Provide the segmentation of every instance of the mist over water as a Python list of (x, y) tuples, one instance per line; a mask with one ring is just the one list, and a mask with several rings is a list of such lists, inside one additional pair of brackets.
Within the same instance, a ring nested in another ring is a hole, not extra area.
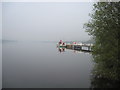
[(2, 3), (0, 1), (0, 90), (2, 87), (2, 40), (1, 42), (2, 36)]
[(78, 53), (73, 52), (75, 51), (69, 50), (64, 51), (66, 52), (60, 53), (56, 47), (56, 43), (24, 43), (18, 42), (16, 43), (3, 43), (3, 88), (89, 88), (90, 86), (90, 73), (92, 68), (92, 64), (91, 59), (92, 58), (91, 54), (87, 53), (82, 53), (84, 52)]
[(90, 36), (86, 33), (84, 28), (83, 27), (84, 23), (85, 23), (90, 19), (89, 14), (91, 12), (93, 3), (87, 3), (83, 2), (79, 3), (72, 3), (66, 2), (62, 3), (52, 3), (46, 2), (42, 3), (32, 2), (34, 3), (26, 2), (18, 2), (20, 3), (14, 2), (4, 2), (2, 6), (3, 12), (2, 10), (3, 18), (2, 16), (3, 22), (2, 21), (3, 33), (3, 39), (8, 40), (13, 40), (28, 41), (26, 40), (33, 41), (58, 41), (62, 39), (62, 40), (67, 41), (72, 41), (76, 40), (78, 41), (89, 40), (90, 38)]
[(65, 52), (61, 53), (59, 51), (56, 47), (56, 43), (55, 42), (60, 40), (69, 41), (86, 41), (90, 39), (90, 37), (85, 31), (83, 28), (84, 23), (85, 23), (90, 19), (89, 16), (90, 11), (91, 13), (93, 3), (83, 3), (85, 2), (77, 3), (62, 2), (60, 3), (48, 3), (50, 2), (44, 3), (40, 3), (34, 2), (36, 3), (24, 2), (3, 2), (2, 5), (2, 15), (3, 15), (2, 19), (3, 39), (2, 56), (3, 66), (2, 71), (3, 75), (2, 80), (2, 84), (3, 88), (89, 88), (91, 84), (90, 83), (90, 75), (92, 67), (92, 60), (91, 62), (92, 55), (88, 53), (81, 52), (77, 53), (76, 51), (70, 50), (66, 50)]

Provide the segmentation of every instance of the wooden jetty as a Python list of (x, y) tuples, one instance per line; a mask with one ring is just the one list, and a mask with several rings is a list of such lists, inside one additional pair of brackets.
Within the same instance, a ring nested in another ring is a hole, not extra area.
[(76, 45), (78, 44), (74, 45), (70, 44), (72, 45), (66, 45), (66, 48), (69, 49), (77, 50), (82, 51), (88, 51), (88, 52), (92, 51), (91, 48), (93, 46), (87, 45)]
[(81, 51), (91, 52), (92, 51), (91, 46), (92, 48), (93, 44), (84, 44), (80, 43), (80, 44), (75, 43), (71, 44), (68, 44), (64, 42), (64, 44), (61, 40), (57, 46), (60, 47), (65, 47), (66, 49), (70, 49), (74, 50)]

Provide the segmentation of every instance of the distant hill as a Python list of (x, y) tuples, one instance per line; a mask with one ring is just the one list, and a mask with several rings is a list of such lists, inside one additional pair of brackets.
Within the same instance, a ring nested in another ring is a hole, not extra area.
[(17, 40), (0, 40), (0, 42), (4, 42), (2, 43), (9, 42), (17, 42)]

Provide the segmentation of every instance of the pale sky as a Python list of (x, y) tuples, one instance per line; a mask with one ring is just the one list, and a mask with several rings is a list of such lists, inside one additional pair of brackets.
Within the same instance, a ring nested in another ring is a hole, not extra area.
[(56, 2), (58, 3), (52, 2), (10, 2), (3, 2), (2, 7), (2, 25), (3, 35), (3, 39), (16, 40), (22, 40), (49, 41), (57, 41), (61, 39), (65, 41), (78, 40), (78, 41), (85, 40), (89, 40), (90, 37), (83, 27), (83, 24), (87, 22), (90, 18), (91, 17), (87, 14), (91, 13), (93, 3), (91, 2)]
[(0, 1), (0, 39), (2, 39), (2, 3)]
[[(97, 0), (0, 0), (3, 2), (95, 2)], [(105, 1), (106, 0), (104, 0), (104, 1)]]

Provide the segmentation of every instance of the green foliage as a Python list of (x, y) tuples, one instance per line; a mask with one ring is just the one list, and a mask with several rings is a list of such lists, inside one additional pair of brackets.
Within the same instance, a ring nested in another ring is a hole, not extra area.
[(92, 35), (95, 41), (95, 43), (92, 49), (93, 49), (93, 53), (94, 61), (96, 64), (94, 70), (94, 74), (97, 75), (102, 76), (100, 77), (106, 78), (112, 80), (120, 80), (120, 61), (119, 57), (120, 57), (118, 54), (119, 54), (120, 46), (118, 45), (119, 43), (118, 39), (119, 41), (120, 24), (120, 2), (98, 2), (94, 4), (94, 6), (93, 13), (89, 16), (91, 16), (91, 20), (87, 23), (85, 25), (86, 31), (90, 34), (88, 35)]

